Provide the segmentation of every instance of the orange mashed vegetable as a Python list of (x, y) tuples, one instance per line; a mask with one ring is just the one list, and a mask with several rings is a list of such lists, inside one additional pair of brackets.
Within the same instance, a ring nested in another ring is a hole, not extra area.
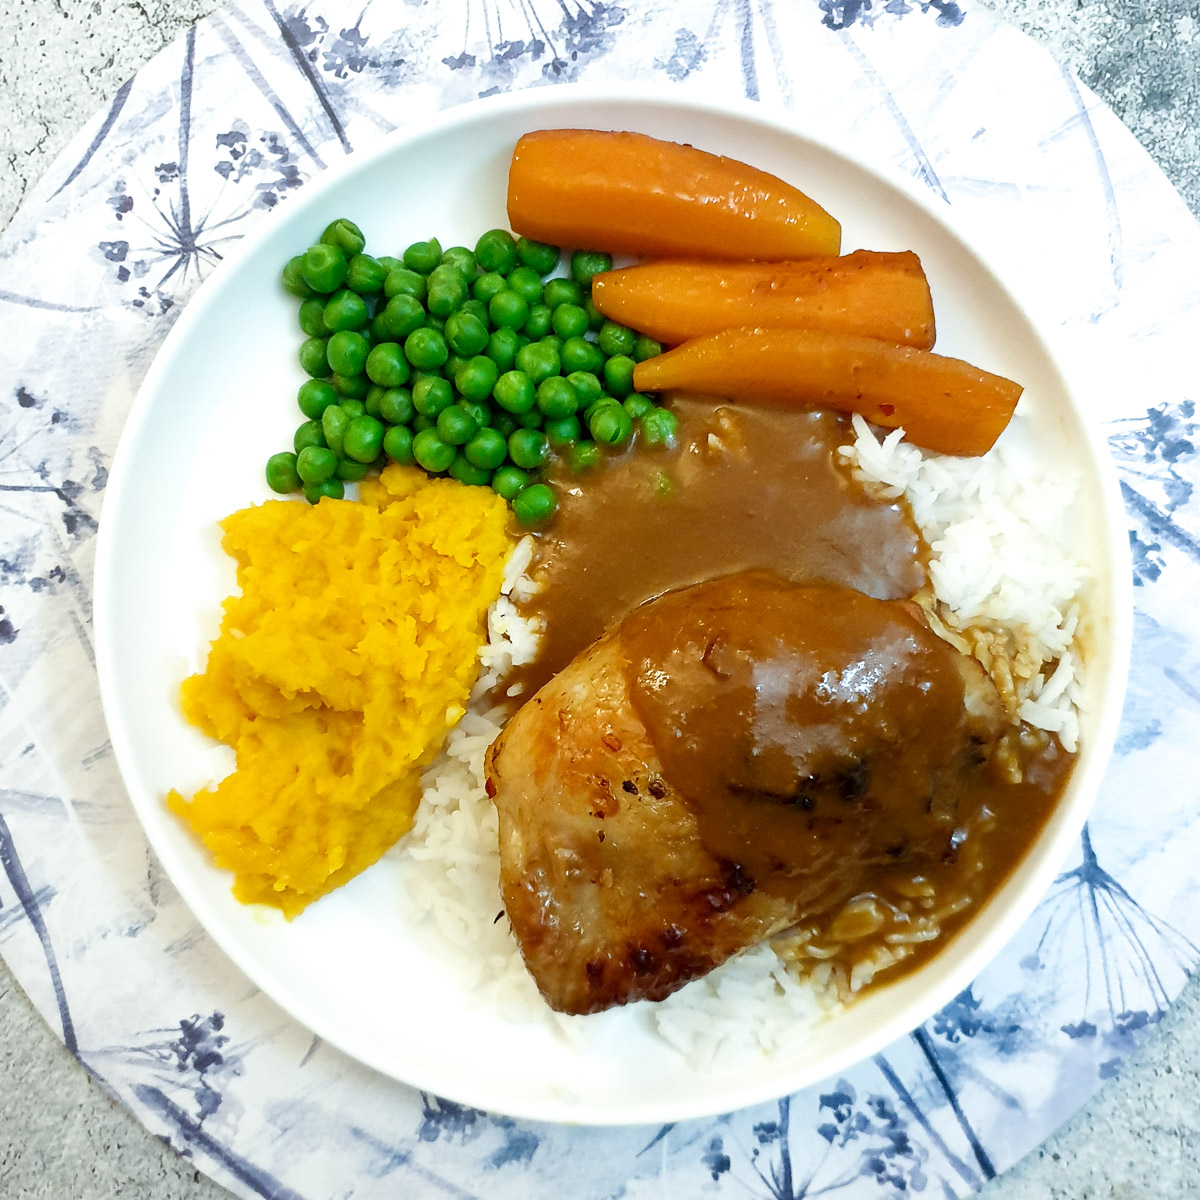
[(392, 464), (375, 480), (363, 481), (360, 502), (323, 499), (318, 505), (274, 500), (236, 512), (222, 522), (224, 550), (236, 560), (240, 594), (227, 598), (219, 637), (212, 645), (205, 670), (181, 684), (182, 707), (189, 722), (236, 751), (236, 771), (188, 799), (173, 790), (166, 801), (203, 841), (219, 867), (232, 871), (238, 900), (276, 906), (289, 917), (371, 865), (410, 828), (420, 797), (420, 775), (462, 714), (477, 673), (477, 650), (486, 638), (486, 611), (499, 594), (509, 549), (507, 505), (494, 493)]

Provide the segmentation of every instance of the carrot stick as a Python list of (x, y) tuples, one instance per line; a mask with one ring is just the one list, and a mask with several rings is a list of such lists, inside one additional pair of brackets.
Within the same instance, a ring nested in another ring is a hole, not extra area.
[(602, 314), (670, 345), (727, 328), (747, 326), (808, 328), (859, 335), (930, 349), (934, 342), (934, 316), (928, 283), (916, 253), (884, 253), (859, 250), (842, 257), (819, 257), (780, 263), (716, 263), (664, 260), (598, 274), (592, 281), (592, 301)]
[(742, 401), (826, 407), (857, 413), (886, 428), (903, 427), (907, 439), (932, 450), (958, 455), (979, 455), (989, 450), (1006, 427), (1023, 389), (1017, 384), (956, 359), (873, 339), (810, 330), (737, 328), (686, 342), (677, 348), (637, 364), (633, 382), (638, 391), (688, 390)]
[(687, 256), (714, 259), (784, 259), (839, 252), (841, 225), (804, 193), (768, 173), (724, 157), (638, 133), (585, 130), (541, 130), (520, 137), (513, 156), (508, 180), (508, 213), (511, 229), (529, 238), (557, 245), (627, 254)]

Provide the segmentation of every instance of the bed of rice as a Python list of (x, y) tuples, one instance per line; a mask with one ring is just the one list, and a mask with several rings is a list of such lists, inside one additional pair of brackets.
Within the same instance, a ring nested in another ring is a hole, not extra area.
[[(905, 497), (931, 550), (930, 573), (933, 594), (923, 600), (940, 634), (980, 660), (995, 680), (1012, 718), (1055, 733), (1073, 751), (1078, 737), (1080, 596), (1087, 574), (1070, 554), (1065, 522), (1078, 482), (1065, 476), (1028, 477), (1000, 446), (983, 459), (960, 459), (928, 453), (900, 440), (899, 430), (880, 441), (864, 420), (854, 418), (855, 441), (839, 451), (856, 477), (883, 498)], [(587, 1042), (590, 1025), (612, 1016), (565, 1017), (546, 1006), (524, 966), (501, 910), (496, 811), (484, 792), (483, 756), (500, 729), (500, 710), (487, 710), (482, 699), (513, 664), (528, 662), (536, 651), (537, 629), (520, 617), (517, 605), (528, 596), (532, 538), (519, 543), (508, 564), (502, 595), (489, 613), (489, 641), (480, 651), (481, 675), (470, 710), (451, 734), (444, 752), (427, 772), (415, 826), (402, 845), (404, 880), (413, 916), (431, 927), (479, 1002), (518, 1022), (546, 1022), (571, 1041)], [(660, 1003), (628, 1005), (622, 1018), (642, 1020), (699, 1067), (754, 1046), (766, 1052), (805, 1038), (813, 1024), (937, 932), (950, 910), (939, 909), (936, 897), (917, 888), (910, 899), (884, 913), (855, 910), (844, 914), (860, 951), (850, 969), (835, 959), (839, 946), (819, 943), (813, 930), (799, 929), (747, 951)]]

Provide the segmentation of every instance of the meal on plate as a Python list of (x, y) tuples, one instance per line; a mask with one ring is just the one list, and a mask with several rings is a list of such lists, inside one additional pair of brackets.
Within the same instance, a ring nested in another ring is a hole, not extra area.
[(659, 1032), (685, 1050), (734, 1014), (763, 1046), (862, 990), (924, 961), (1016, 867), (1050, 814), (1074, 766), (1087, 579), (1059, 532), (1074, 495), (1071, 480), (1029, 476), (998, 441), (1014, 414), (1020, 385), (934, 350), (934, 306), (919, 258), (906, 247), (842, 252), (839, 222), (790, 184), (744, 164), (638, 133), (543, 129), (520, 138), (510, 166), (507, 229), (483, 231), (473, 248), (416, 241), (398, 257), (372, 257), (356, 224), (338, 218), (282, 274), (299, 305), (302, 424), (265, 472), (279, 498), (233, 513), (222, 525), (239, 577), (204, 669), (181, 686), (187, 720), (235, 749), (237, 768), (221, 782), (167, 801), (232, 876), (237, 897), (293, 916), (392, 851), (405, 879), (397, 917), (428, 928), (483, 996), (533, 1020), (647, 1001)]

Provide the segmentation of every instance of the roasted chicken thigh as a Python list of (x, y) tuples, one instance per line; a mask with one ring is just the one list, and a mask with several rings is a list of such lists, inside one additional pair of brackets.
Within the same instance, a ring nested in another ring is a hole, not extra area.
[(487, 756), (488, 789), (499, 813), (502, 890), (507, 914), (527, 966), (552, 1008), (582, 1014), (639, 999), (660, 999), (740, 951), (800, 921), (833, 911), (867, 887), (872, 868), (948, 860), (964, 835), (956, 816), (963, 782), (988, 769), (988, 748), (1004, 728), (1000, 702), (981, 667), (933, 634), (913, 603), (876, 600), (848, 588), (795, 585), (765, 572), (743, 572), (672, 592), (641, 606), (568, 665), (516, 713)]

